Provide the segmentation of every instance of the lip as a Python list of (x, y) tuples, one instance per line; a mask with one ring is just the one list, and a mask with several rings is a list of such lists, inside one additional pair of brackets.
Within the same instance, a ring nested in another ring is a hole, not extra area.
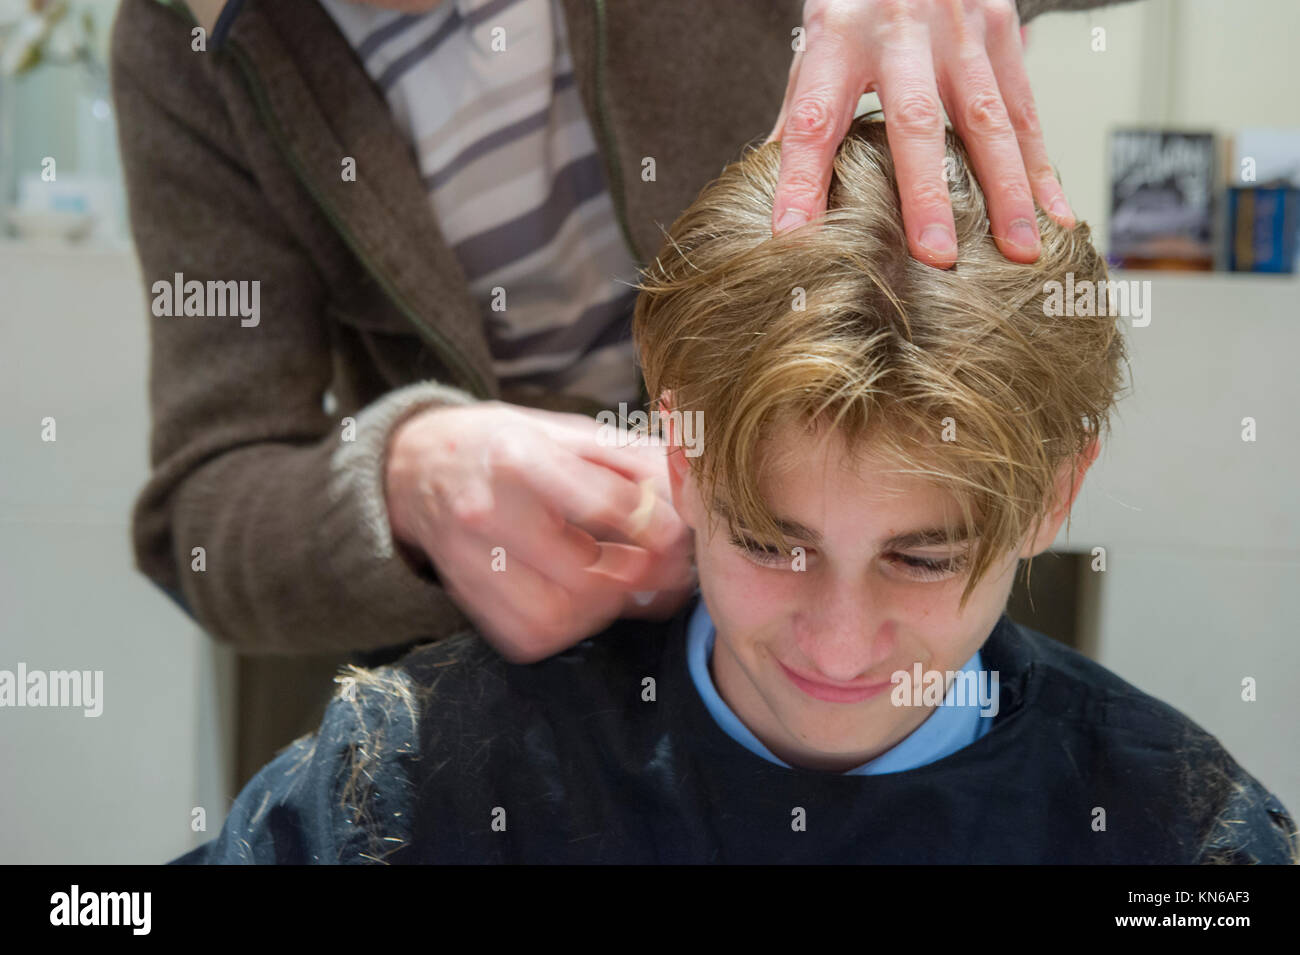
[(782, 669), (793, 684), (804, 693), (820, 701), (836, 703), (859, 703), (871, 698), (893, 685), (889, 682), (858, 686), (840, 686), (816, 682), (801, 675), (778, 661)]

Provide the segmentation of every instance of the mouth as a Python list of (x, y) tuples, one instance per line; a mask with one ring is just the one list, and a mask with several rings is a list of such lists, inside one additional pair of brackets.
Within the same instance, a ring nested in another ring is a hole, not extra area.
[(781, 668), (794, 686), (810, 697), (825, 702), (850, 704), (863, 702), (877, 695), (893, 685), (889, 682), (869, 684), (829, 684), (813, 680), (800, 674), (778, 661)]

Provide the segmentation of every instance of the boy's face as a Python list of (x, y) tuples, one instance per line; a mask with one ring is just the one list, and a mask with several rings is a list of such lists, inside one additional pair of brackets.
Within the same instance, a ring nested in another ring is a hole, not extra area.
[[(961, 543), (910, 544), (896, 539), (900, 535), (944, 527), (946, 515), (961, 529), (956, 500), (915, 477), (888, 473), (875, 457), (848, 458), (837, 436), (819, 439), (791, 427), (772, 436), (779, 447), (795, 447), (800, 465), (779, 473), (766, 473), (759, 484), (766, 502), (778, 518), (803, 529), (789, 532), (783, 555), (752, 554), (732, 541), (725, 521), (717, 521), (711, 534), (705, 504), (679, 447), (669, 447), (669, 468), (676, 508), (695, 533), (695, 551), (702, 594), (718, 632), (710, 666), (719, 693), (745, 725), (777, 756), (795, 767), (841, 772), (874, 758), (906, 737), (931, 714), (929, 707), (892, 705), (890, 675), (920, 663), (923, 671), (957, 671), (981, 646), (1004, 610), (1019, 560), (1049, 547), (1074, 498), (1047, 522), (1039, 534), (991, 568), (960, 613), (957, 605), (967, 577), (956, 563), (968, 549)], [(804, 548), (805, 570), (792, 569), (794, 547)], [(1079, 480), (1095, 455), (1096, 446), (1079, 471)], [(1061, 474), (1068, 495), (1068, 469)]]

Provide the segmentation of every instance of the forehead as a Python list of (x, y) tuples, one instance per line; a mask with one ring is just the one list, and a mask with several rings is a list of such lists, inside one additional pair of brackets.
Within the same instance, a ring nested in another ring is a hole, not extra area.
[(758, 458), (760, 462), (758, 480), (765, 494), (790, 493), (793, 488), (799, 493), (811, 493), (818, 488), (834, 490), (837, 498), (862, 498), (883, 501), (906, 497), (910, 499), (944, 497), (943, 493), (921, 475), (916, 474), (889, 452), (885, 441), (872, 434), (850, 446), (842, 432), (832, 428), (786, 423), (775, 427), (760, 440)]
[[(865, 441), (851, 450), (840, 433), (784, 424), (764, 437), (759, 452), (758, 493), (779, 520), (833, 540), (837, 537), (880, 540), (902, 533), (951, 526), (958, 531), (961, 511), (955, 497), (923, 475), (910, 472), (876, 442)], [(714, 500), (712, 510), (725, 519), (728, 509), (726, 500)]]

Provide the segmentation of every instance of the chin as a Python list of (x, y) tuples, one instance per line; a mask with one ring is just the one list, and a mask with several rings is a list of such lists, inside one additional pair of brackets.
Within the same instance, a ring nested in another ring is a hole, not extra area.
[(805, 752), (800, 756), (785, 760), (798, 768), (810, 769), (841, 774), (868, 762), (882, 751), (884, 747), (874, 746), (871, 742), (862, 740), (828, 737), (824, 739), (807, 739), (804, 746)]
[[(889, 734), (892, 726), (886, 722), (888, 716), (874, 701), (850, 708), (835, 707), (845, 711), (837, 714), (820, 707), (803, 708), (797, 717), (781, 723), (788, 735), (799, 742), (811, 759), (849, 760), (846, 769), (866, 762), (885, 748), (882, 742)], [(870, 732), (864, 733), (864, 727), (870, 727)], [(859, 754), (868, 754), (858, 759)]]

